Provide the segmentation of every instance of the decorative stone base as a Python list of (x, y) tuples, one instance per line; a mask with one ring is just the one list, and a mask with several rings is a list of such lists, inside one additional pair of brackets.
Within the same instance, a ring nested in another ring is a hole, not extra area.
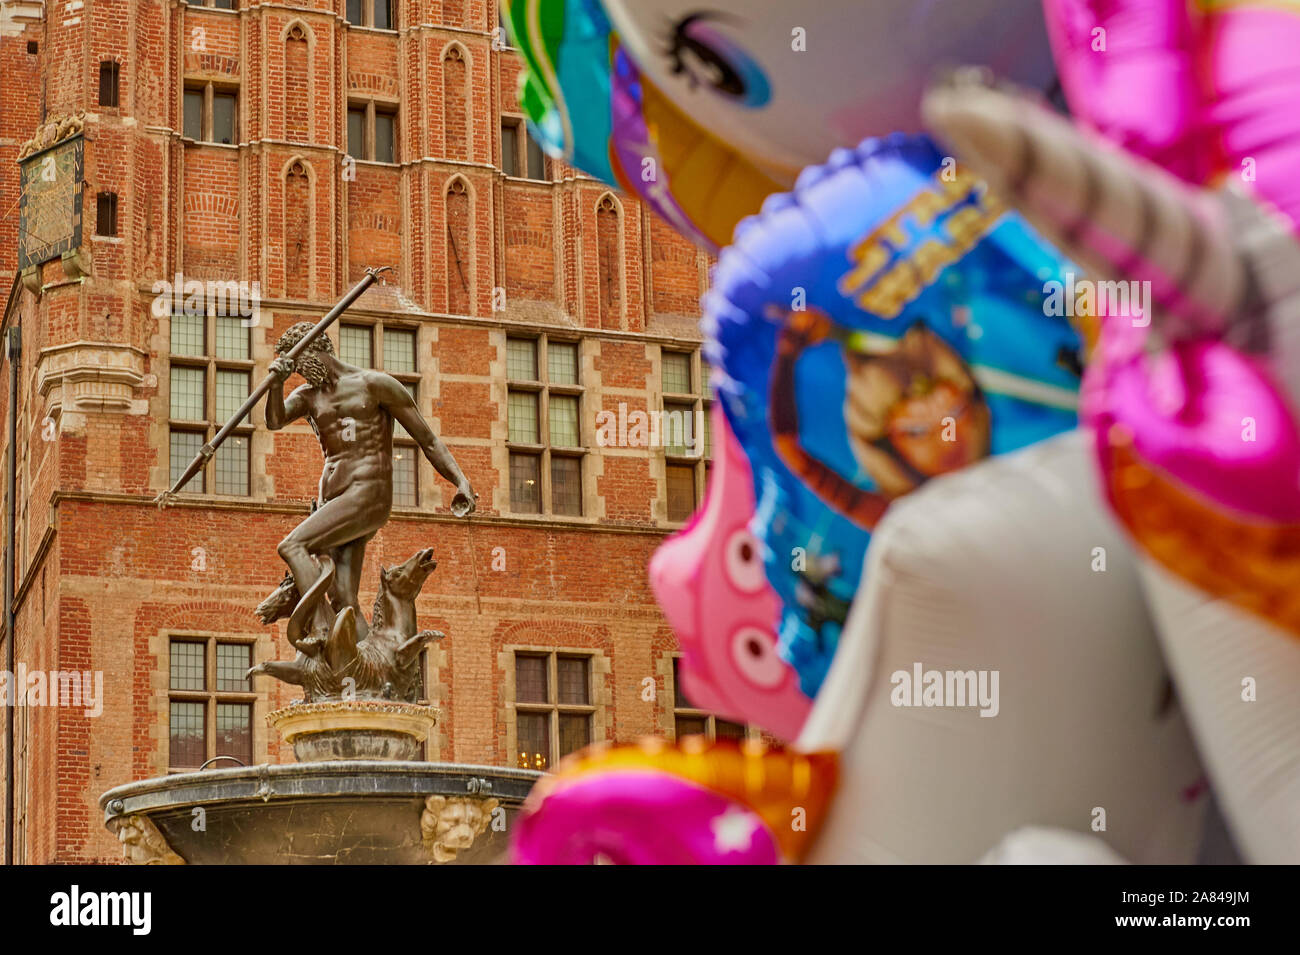
[(221, 767), (126, 783), (101, 795), (99, 802), (106, 828), (122, 842), (127, 862), (138, 864), (241, 865), (487, 865), (507, 862), (508, 842), (529, 791), (544, 774), (530, 770), (414, 761), (343, 761)]
[(306, 763), (333, 760), (372, 760), (393, 761), (414, 760), (420, 758), (420, 745), (432, 732), (439, 714), (437, 707), (381, 700), (377, 701), (336, 701), (299, 704), (277, 710), (267, 715), (268, 724), (293, 746), (297, 761)]

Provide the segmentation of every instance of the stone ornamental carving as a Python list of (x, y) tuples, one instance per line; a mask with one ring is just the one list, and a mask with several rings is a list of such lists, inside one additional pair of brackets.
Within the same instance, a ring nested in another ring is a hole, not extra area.
[(126, 862), (130, 864), (143, 865), (186, 865), (185, 860), (172, 850), (152, 821), (139, 813), (125, 817), (116, 823), (118, 840), (122, 845)]
[(17, 159), (20, 161), (35, 153), (50, 147), (83, 131), (85, 122), (85, 110), (79, 110), (74, 114), (60, 118), (51, 118), (39, 126), (35, 135), (20, 146)]
[(45, 348), (40, 354), (37, 365), (37, 385), (39, 393), (47, 399), (46, 413), (56, 417), (62, 411), (87, 411), (138, 414), (147, 411), (147, 402), (135, 399), (136, 390), (144, 385), (147, 353), (134, 347), (92, 342), (79, 341)]
[(435, 863), (444, 864), (455, 860), (459, 852), (469, 849), (477, 837), (488, 829), (499, 801), (494, 798), (434, 795), (427, 798), (421, 816), (421, 828), (425, 847)]

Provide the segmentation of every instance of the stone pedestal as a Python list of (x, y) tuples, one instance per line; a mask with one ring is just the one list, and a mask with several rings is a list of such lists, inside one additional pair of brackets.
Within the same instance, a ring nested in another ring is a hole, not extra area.
[(422, 744), (432, 732), (439, 714), (436, 707), (395, 701), (358, 701), (300, 703), (274, 711), (267, 716), (268, 725), (279, 732), (284, 740), (292, 745), (297, 760), (302, 763), (342, 760), (402, 761), (420, 759)]

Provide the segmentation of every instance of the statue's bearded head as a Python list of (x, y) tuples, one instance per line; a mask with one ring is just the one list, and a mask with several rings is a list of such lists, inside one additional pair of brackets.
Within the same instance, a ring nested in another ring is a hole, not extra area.
[[(327, 367), (322, 358), (323, 354), (334, 354), (333, 346), (328, 336), (321, 334), (295, 359), (295, 370), (313, 386), (319, 386), (327, 380)], [(314, 326), (313, 322), (304, 321), (295, 324), (285, 331), (277, 341), (275, 351), (277, 355), (287, 354)]]

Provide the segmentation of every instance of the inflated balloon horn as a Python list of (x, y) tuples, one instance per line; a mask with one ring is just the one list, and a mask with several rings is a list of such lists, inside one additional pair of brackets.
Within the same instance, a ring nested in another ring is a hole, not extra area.
[[(1111, 315), (1104, 320), (1101, 344), (1085, 385), (1085, 418), (1097, 429), (1098, 453), (1112, 504), (1155, 563), (1144, 564), (1143, 575), (1165, 652), (1230, 830), (1246, 860), (1290, 864), (1300, 859), (1300, 692), (1300, 505), (1297, 488), (1297, 257), (1290, 226), (1265, 206), (1225, 191), (1201, 192), (1012, 96), (968, 86), (960, 96), (951, 85), (935, 98), (932, 118), (988, 175), (1005, 177), (1010, 200), (1114, 284), (1151, 282), (1162, 298), (1149, 316)], [(1152, 138), (1135, 134), (1144, 127), (1117, 107), (1117, 77), (1102, 75), (1087, 90), (1073, 84), (1084, 113), (1119, 141), (1194, 181), (1210, 168), (1195, 117), (1239, 117), (1242, 111), (1219, 109), (1187, 118), (1182, 99), (1132, 95), (1141, 83), (1123, 82), (1135, 113), (1176, 104), (1170, 115), (1187, 128), (1146, 127)], [(1255, 193), (1295, 221), (1295, 176), (1281, 176), (1300, 139), (1290, 108), (1223, 138), (1229, 150), (1253, 140), (1266, 164)], [(1257, 42), (1266, 71), (1252, 87), (1252, 108), (1272, 110), (1278, 87), (1298, 80), (1294, 60), (1281, 64), (1265, 53), (1300, 26), (1300, 17), (1241, 3), (1223, 14), (1275, 27), (1273, 38), (1258, 29), (1214, 33), (1215, 43)], [(1148, 75), (1178, 86), (1192, 62), (1250, 70), (1248, 56), (1191, 57), (1184, 31), (1146, 31)], [(1143, 61), (1141, 49), (1135, 57), (1099, 58), (1092, 70), (1119, 64), (1119, 74)], [(1207, 86), (1230, 98), (1239, 83)], [(1144, 4), (1116, 4), (1131, 13)], [(1208, 289), (1201, 275), (1217, 276)]]
[(1300, 114), (1295, 105), (1300, 99), (1300, 11), (1295, 4), (1258, 0), (1184, 2), (1180, 0), (1045, 0), (1043, 6), (1061, 83), (1074, 116), (1132, 154), (1148, 159), (1197, 186), (1230, 179), (1288, 219), (1293, 230), (1300, 228)]
[(1103, 317), (1098, 358), (1087, 374), (1083, 415), (1095, 430), (1111, 503), (1150, 555), (1185, 579), (1300, 634), (1300, 428), (1300, 246), (1284, 222), (1253, 201), (1227, 191), (1203, 192), (1008, 90), (991, 87), (972, 73), (959, 73), (932, 91), (925, 103), (926, 118), (959, 154), (1047, 236), (1094, 270), (1104, 307), (1118, 290), (1130, 307)]
[[(1151, 163), (1138, 159), (1010, 88), (990, 86), (983, 71), (962, 70), (931, 90), (924, 103), (925, 118), (936, 134), (953, 148), (962, 162), (988, 182), (1058, 246), (1101, 278), (1149, 281), (1153, 307), (1149, 315), (1133, 308), (1129, 317), (1138, 328), (1155, 322), (1163, 340), (1177, 340), (1213, 336), (1267, 355), (1281, 374), (1300, 370), (1300, 334), (1292, 330), (1300, 316), (1300, 250), (1286, 222), (1243, 196), (1226, 190), (1210, 192), (1194, 188)], [(1292, 398), (1300, 398), (1300, 381), (1291, 380)]]

